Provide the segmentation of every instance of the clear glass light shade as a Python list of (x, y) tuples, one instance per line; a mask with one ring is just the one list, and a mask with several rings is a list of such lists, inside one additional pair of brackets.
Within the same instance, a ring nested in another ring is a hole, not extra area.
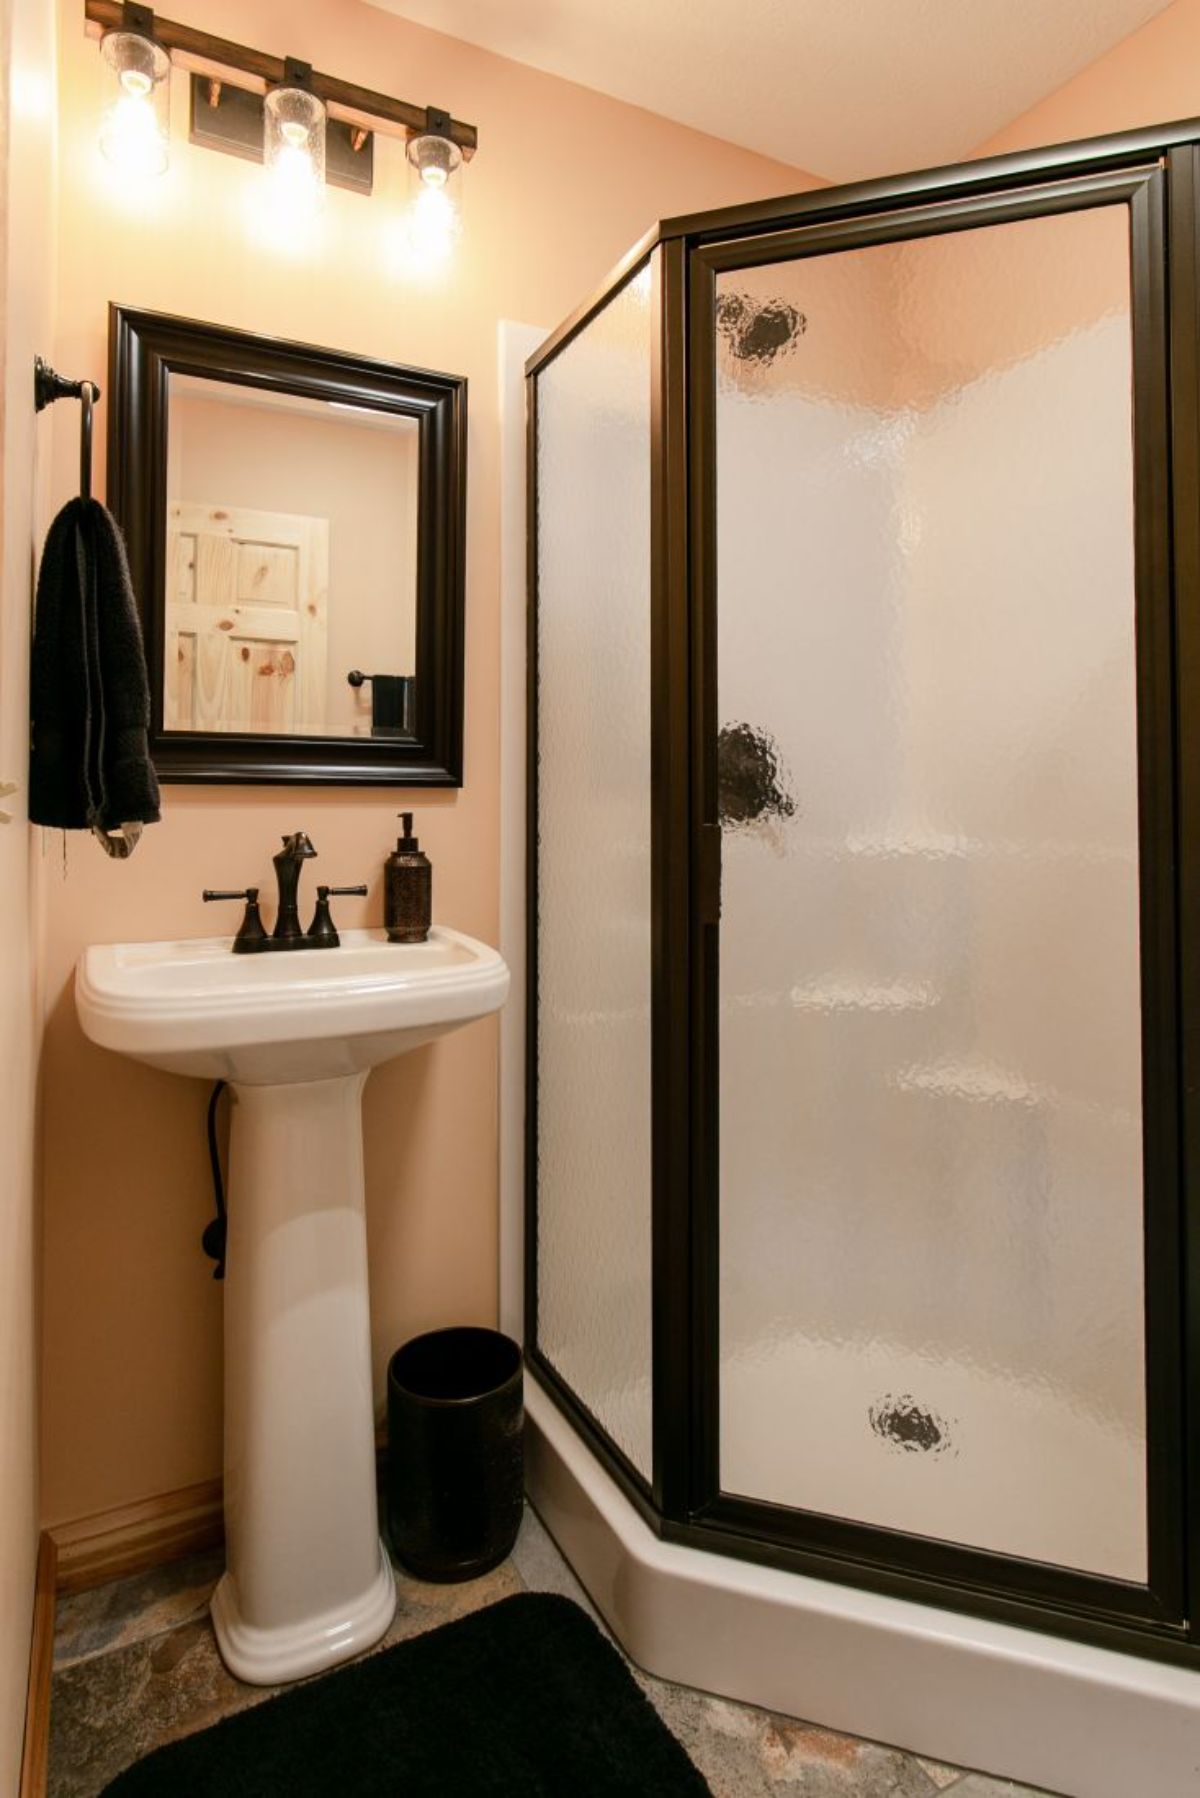
[(323, 193), (326, 157), (326, 108), (312, 92), (293, 86), (279, 86), (267, 92), (264, 103), (264, 160), (276, 191), (293, 202), (315, 203)]
[(102, 38), (101, 51), (110, 74), (110, 89), (102, 120), (99, 144), (106, 159), (127, 174), (139, 176), (162, 174), (167, 168), (169, 156), (170, 61), (166, 51), (152, 40), (136, 33), (114, 30)]
[(426, 264), (435, 262), (449, 255), (462, 229), (463, 156), (459, 147), (448, 138), (432, 133), (426, 133), (408, 141), (406, 151), (409, 173), (408, 229), (413, 253)]

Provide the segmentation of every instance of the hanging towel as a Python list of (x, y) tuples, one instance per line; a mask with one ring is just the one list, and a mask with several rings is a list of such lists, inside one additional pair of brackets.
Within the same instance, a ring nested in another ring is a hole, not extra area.
[(149, 685), (141, 631), (121, 532), (109, 512), (96, 500), (77, 498), (66, 504), (49, 529), (38, 580), (31, 669), (31, 749), (29, 815), (32, 822), (65, 829), (91, 829), (111, 856), (130, 855), (144, 825), (160, 818), (158, 784), (148, 753)]

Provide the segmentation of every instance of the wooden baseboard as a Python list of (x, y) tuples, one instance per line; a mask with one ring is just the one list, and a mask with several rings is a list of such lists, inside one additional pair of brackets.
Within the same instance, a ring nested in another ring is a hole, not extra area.
[[(77, 1592), (221, 1545), (224, 1539), (222, 1480), (218, 1478), (52, 1528), (49, 1533), (57, 1554), (57, 1590), (61, 1595)], [(386, 1427), (381, 1425), (375, 1437), (379, 1476), (382, 1481), (386, 1452)]]
[(29, 1675), (19, 1793), (21, 1798), (45, 1798), (47, 1787), (51, 1685), (53, 1662), (56, 1586), (56, 1551), (53, 1538), (44, 1531), (40, 1537), (37, 1557)]
[[(39, 1544), (24, 1746), (19, 1798), (45, 1798), (47, 1777), (50, 1704), (56, 1597), (84, 1590), (223, 1544), (224, 1536), (222, 1480), (214, 1479), (130, 1505), (86, 1517), (42, 1533)], [(376, 1439), (381, 1471), (385, 1450), (382, 1430)]]
[(223, 1538), (222, 1481), (215, 1479), (53, 1528), (51, 1533), (57, 1553), (57, 1591), (63, 1594), (78, 1592), (221, 1544)]

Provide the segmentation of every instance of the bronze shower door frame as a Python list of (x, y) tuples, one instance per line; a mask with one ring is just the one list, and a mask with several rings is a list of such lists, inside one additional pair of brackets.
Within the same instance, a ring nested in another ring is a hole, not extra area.
[[(665, 1539), (1200, 1667), (1200, 1494), (1200, 329), (1200, 120), (1167, 127), (667, 221), (646, 237), (591, 299), (529, 361), (529, 574), (527, 1206), (526, 1327), (530, 1364), (653, 1528)], [(722, 1493), (718, 1462), (718, 953), (721, 843), (716, 810), (715, 278), (723, 270), (1113, 203), (1129, 207), (1133, 328), (1139, 823), (1142, 941), (1148, 1543), (1149, 1579), (1133, 1583)], [(653, 1480), (635, 1470), (541, 1352), (537, 1334), (537, 375), (630, 278), (649, 265), (658, 327), (652, 369), (651, 636), (652, 744)]]

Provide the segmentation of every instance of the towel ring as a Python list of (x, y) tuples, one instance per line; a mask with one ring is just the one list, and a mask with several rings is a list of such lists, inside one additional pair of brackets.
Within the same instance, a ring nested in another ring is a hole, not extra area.
[(92, 450), (94, 405), (101, 397), (101, 388), (90, 380), (71, 380), (58, 374), (42, 357), (36, 356), (34, 366), (35, 410), (39, 412), (60, 398), (79, 398), (82, 402), (80, 456), (80, 496), (86, 500), (92, 497)]
[(81, 391), (80, 495), (83, 499), (90, 500), (92, 496), (92, 450), (94, 402), (99, 393), (92, 382), (84, 380), (80, 383)]

